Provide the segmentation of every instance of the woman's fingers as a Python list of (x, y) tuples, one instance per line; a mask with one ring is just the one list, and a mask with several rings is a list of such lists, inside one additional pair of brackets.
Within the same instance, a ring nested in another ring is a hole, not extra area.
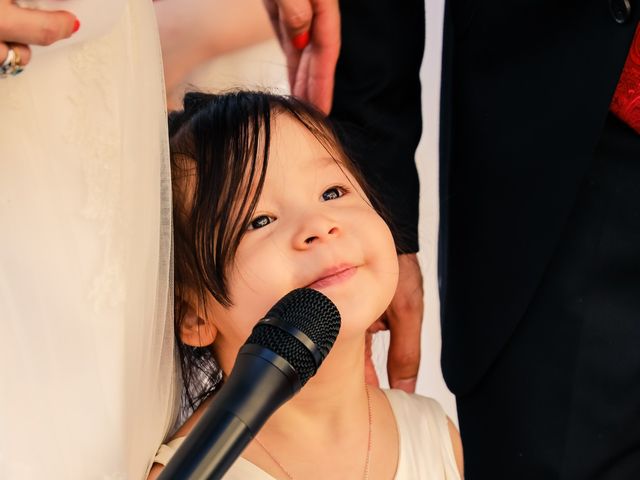
[(5, 61), (9, 53), (9, 48), (10, 46), (18, 57), (19, 61), (15, 61), (17, 65), (24, 66), (29, 63), (31, 56), (31, 52), (30, 48), (26, 45), (20, 44), (13, 44), (7, 45), (6, 43), (0, 42), (0, 65)]
[(330, 111), (332, 104), (335, 70), (340, 49), (340, 16), (338, 0), (263, 0), (266, 8), (287, 59), (290, 85), (293, 94), (313, 103), (326, 114)]
[[(298, 45), (301, 40), (297, 40), (304, 33), (309, 31), (314, 14), (314, 10), (310, 0), (275, 0), (279, 9), (279, 16), (291, 38), (297, 43), (296, 48), (301, 50), (305, 45)], [(308, 42), (308, 34), (307, 39)]]
[(73, 14), (65, 11), (43, 11), (20, 7), (14, 4), (12, 0), (0, 0), (0, 65), (2, 65), (0, 72), (2, 76), (19, 73), (22, 67), (29, 63), (31, 56), (30, 44), (49, 45), (59, 40), (67, 38), (79, 29), (80, 23)]
[(77, 31), (80, 25), (76, 17), (71, 13), (64, 11), (44, 11), (18, 7), (13, 4), (8, 5), (3, 1), (0, 5), (0, 40), (7, 42), (14, 42), (24, 44), (49, 45), (59, 40), (67, 38)]

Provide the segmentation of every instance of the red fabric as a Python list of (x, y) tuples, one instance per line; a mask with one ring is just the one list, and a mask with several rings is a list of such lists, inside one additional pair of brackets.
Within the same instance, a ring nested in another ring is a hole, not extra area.
[(622, 73), (615, 92), (610, 108), (613, 113), (640, 134), (640, 23), (636, 30), (634, 38)]

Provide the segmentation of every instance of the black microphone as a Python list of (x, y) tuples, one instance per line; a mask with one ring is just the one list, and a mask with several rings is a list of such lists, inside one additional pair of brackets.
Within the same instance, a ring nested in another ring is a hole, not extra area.
[(157, 480), (216, 480), (221, 478), (272, 414), (284, 403), (300, 390), (315, 373), (333, 345), (340, 329), (340, 315), (335, 305), (323, 294), (313, 289), (303, 288), (291, 291), (275, 304), (262, 320), (257, 323), (248, 339), (240, 349), (232, 371), (196, 425), (162, 471)]

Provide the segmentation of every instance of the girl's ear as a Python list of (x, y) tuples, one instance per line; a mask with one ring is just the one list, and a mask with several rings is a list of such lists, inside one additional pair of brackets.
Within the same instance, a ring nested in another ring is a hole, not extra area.
[(195, 347), (203, 347), (212, 345), (217, 335), (217, 329), (213, 323), (198, 315), (194, 308), (186, 303), (184, 305), (186, 312), (180, 325), (180, 337), (182, 342), (187, 345)]

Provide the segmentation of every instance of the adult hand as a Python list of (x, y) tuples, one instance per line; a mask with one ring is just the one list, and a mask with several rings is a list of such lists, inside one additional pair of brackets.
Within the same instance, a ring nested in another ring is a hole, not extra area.
[(367, 334), (365, 380), (371, 384), (377, 384), (377, 380), (371, 359), (371, 336), (378, 331), (390, 329), (390, 343), (388, 355), (387, 368), (390, 386), (411, 393), (415, 391), (417, 377), (420, 360), (421, 328), (424, 308), (422, 274), (416, 254), (403, 254), (398, 256), (399, 266), (399, 280), (395, 295), (386, 312), (370, 328)]
[(0, 64), (4, 62), (11, 47), (20, 56), (20, 66), (28, 64), (31, 56), (29, 46), (31, 44), (47, 46), (61, 39), (70, 37), (79, 27), (79, 22), (73, 14), (65, 11), (44, 11), (20, 7), (13, 3), (13, 0), (0, 0)]
[(311, 102), (328, 115), (332, 104), (335, 71), (340, 49), (340, 16), (338, 0), (263, 0), (270, 19), (286, 57), (292, 94)]

